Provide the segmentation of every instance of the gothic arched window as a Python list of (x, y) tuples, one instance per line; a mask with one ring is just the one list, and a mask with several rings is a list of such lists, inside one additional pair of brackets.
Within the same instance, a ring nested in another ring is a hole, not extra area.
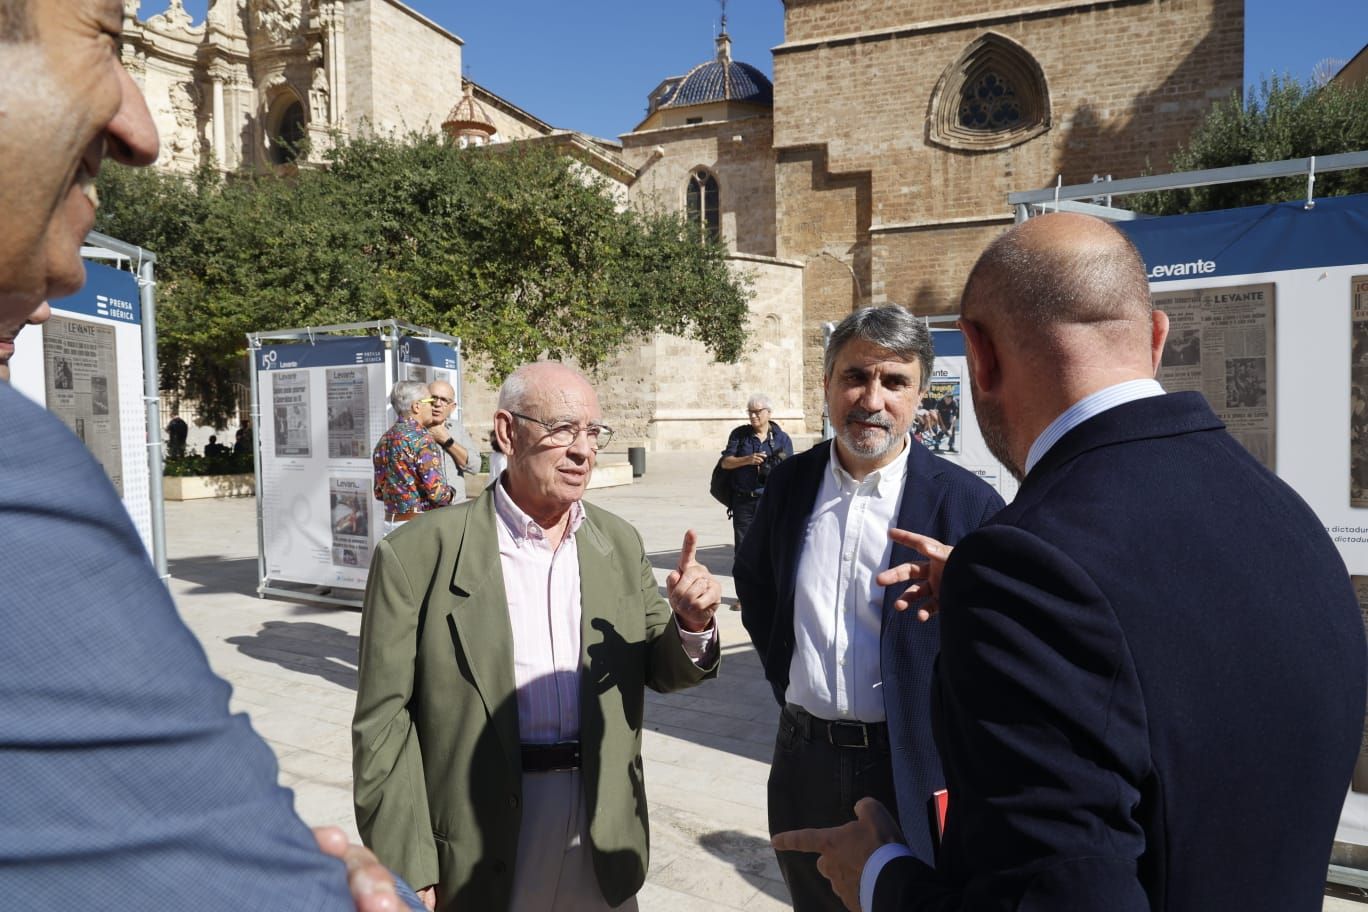
[(719, 199), (717, 179), (706, 169), (700, 167), (690, 175), (686, 191), (686, 208), (688, 221), (699, 226), (700, 237), (715, 239), (719, 237), (720, 227)]
[(275, 128), (270, 131), (269, 148), (271, 163), (278, 165), (293, 163), (304, 154), (304, 144), (307, 137), (307, 124), (303, 104), (297, 99), (291, 98), (280, 102), (281, 111), (275, 121)]
[(1007, 148), (1024, 142), (1046, 131), (1051, 124), (1048, 90), (1041, 67), (1025, 49), (1005, 37), (988, 32), (973, 42), (943, 74), (931, 100), (928, 138), (933, 143), (955, 149), (991, 151)]

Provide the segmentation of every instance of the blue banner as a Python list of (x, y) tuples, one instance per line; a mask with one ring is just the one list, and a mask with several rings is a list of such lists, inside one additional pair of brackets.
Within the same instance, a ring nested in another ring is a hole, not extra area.
[(283, 344), (262, 346), (255, 354), (255, 367), (260, 371), (380, 363), (384, 363), (384, 342), (379, 336), (359, 337), (321, 337), (309, 342)]
[(1368, 252), (1362, 240), (1368, 233), (1368, 195), (1318, 199), (1313, 209), (1307, 210), (1303, 201), (1115, 223), (1132, 238), (1141, 252), (1151, 282), (1210, 277), (1247, 275), (1368, 263)]
[(943, 329), (933, 328), (932, 333), (934, 352), (937, 357), (953, 357), (965, 355), (965, 347), (962, 332), (958, 329)]
[(103, 318), (136, 325), (141, 323), (140, 296), (136, 277), (129, 273), (86, 260), (85, 265), (87, 277), (85, 285), (73, 295), (48, 302), (52, 308), (87, 316)]
[(410, 337), (404, 337), (398, 344), (398, 362), (435, 367), (443, 370), (454, 371), (458, 369), (459, 357), (455, 349), (443, 343)]

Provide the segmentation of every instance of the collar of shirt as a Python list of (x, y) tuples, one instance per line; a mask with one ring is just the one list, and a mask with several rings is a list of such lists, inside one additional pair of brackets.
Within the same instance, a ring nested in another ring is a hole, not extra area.
[(877, 497), (896, 496), (900, 493), (906, 471), (909, 449), (912, 444), (910, 437), (904, 435), (902, 450), (891, 462), (867, 474), (863, 480), (857, 481), (842, 467), (839, 456), (837, 439), (833, 438), (830, 445), (829, 470), (838, 489), (843, 492), (850, 492), (872, 488), (870, 494)]
[[(515, 544), (520, 547), (529, 542), (544, 542), (546, 538), (545, 530), (513, 501), (506, 491), (502, 479), (494, 487), (495, 509), (498, 518), (509, 532)], [(566, 537), (573, 536), (585, 519), (585, 513), (581, 501), (576, 501), (571, 504)]]
[(1152, 379), (1139, 379), (1112, 385), (1087, 396), (1075, 403), (1058, 416), (1036, 439), (1029, 450), (1024, 470), (1026, 475), (1066, 433), (1096, 415), (1131, 401), (1163, 395), (1165, 391), (1157, 381)]

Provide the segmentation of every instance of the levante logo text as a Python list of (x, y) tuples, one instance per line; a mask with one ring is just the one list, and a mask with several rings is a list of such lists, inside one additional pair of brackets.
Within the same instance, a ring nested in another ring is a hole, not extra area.
[(1216, 265), (1215, 261), (1198, 260), (1185, 263), (1164, 264), (1153, 266), (1148, 273), (1149, 279), (1158, 279), (1183, 276), (1209, 274), (1216, 271)]

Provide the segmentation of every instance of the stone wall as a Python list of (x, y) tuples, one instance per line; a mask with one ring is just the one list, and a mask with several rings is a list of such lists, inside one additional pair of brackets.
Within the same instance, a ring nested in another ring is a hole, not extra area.
[[(806, 263), (804, 330), (808, 424), (820, 410), (821, 324), (863, 304), (897, 302), (925, 314), (953, 312), (967, 271), (987, 240), (1011, 222), (1009, 192), (1052, 185), (1061, 174), (1065, 184), (1087, 182), (1096, 174), (1127, 177), (1162, 169), (1216, 100), (1239, 90), (1243, 65), (1243, 5), (1241, 0), (1049, 0), (787, 0), (785, 44), (775, 48), (776, 254)], [(938, 84), (986, 32), (1019, 46), (1040, 66), (1048, 93), (1048, 129), (1009, 148), (987, 151), (952, 149), (931, 141), (933, 100)]]
[(379, 133), (402, 132), (427, 128), (436, 131), (450, 109), (462, 97), (461, 40), (405, 6), (389, 0), (356, 0), (347, 4), (347, 94), (350, 124), (355, 128), (364, 121)]
[(649, 130), (623, 135), (622, 158), (640, 173), (631, 188), (632, 205), (678, 212), (685, 210), (685, 195), (690, 173), (701, 166), (710, 170), (717, 179), (722, 234), (730, 249), (739, 253), (773, 257), (775, 250), (775, 193), (771, 117), (767, 113), (739, 119)]
[[(802, 428), (803, 372), (801, 341), (802, 270), (798, 265), (768, 258), (735, 256), (730, 268), (750, 275), (754, 292), (748, 324), (751, 336), (741, 361), (734, 365), (715, 363), (701, 343), (669, 335), (631, 342), (590, 378), (599, 396), (605, 422), (614, 427), (613, 453), (638, 445), (654, 450), (722, 449), (729, 429), (745, 421), (745, 402), (754, 393), (766, 393), (774, 403), (773, 416), (788, 428)], [(491, 428), (497, 391), (477, 375), (478, 365), (470, 365), (465, 372), (464, 424), (472, 434), (483, 441)]]

